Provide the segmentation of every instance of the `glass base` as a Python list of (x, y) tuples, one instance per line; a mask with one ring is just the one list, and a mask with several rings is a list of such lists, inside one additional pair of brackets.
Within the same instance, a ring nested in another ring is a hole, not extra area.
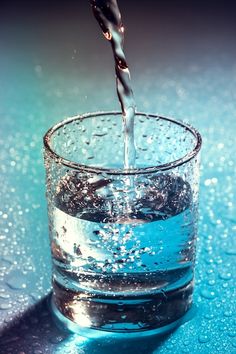
[(66, 317), (59, 311), (54, 302), (52, 296), (50, 301), (51, 305), (51, 309), (53, 316), (54, 321), (58, 328), (62, 330), (62, 331), (74, 333), (87, 338), (100, 338), (104, 337), (115, 338), (122, 338), (126, 337), (130, 339), (138, 337), (143, 337), (141, 338), (152, 336), (162, 336), (172, 332), (178, 327), (184, 323), (188, 321), (194, 316), (195, 312), (195, 306), (191, 306), (182, 317), (164, 326), (152, 329), (145, 330), (141, 329), (133, 330), (125, 329), (117, 331), (99, 328), (99, 329), (92, 328), (88, 326), (83, 326), (78, 324)]

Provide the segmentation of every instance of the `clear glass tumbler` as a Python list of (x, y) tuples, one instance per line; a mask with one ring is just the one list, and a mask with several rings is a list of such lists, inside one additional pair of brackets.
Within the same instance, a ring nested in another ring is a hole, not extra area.
[(179, 121), (150, 114), (136, 113), (135, 122), (136, 168), (131, 170), (124, 170), (122, 117), (120, 112), (102, 112), (82, 115), (67, 119), (51, 128), (44, 137), (49, 225), (53, 268), (52, 275), (53, 294), (52, 305), (54, 313), (64, 327), (74, 332), (91, 336), (97, 336), (104, 331), (114, 334), (132, 332), (141, 335), (153, 333), (162, 333), (176, 326), (192, 304), (195, 254), (195, 247), (197, 232), (199, 169), (199, 153), (201, 146), (201, 135), (192, 127)]

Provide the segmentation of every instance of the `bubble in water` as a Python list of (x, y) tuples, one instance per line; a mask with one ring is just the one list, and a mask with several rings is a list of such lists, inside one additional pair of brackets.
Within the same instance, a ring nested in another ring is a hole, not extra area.
[(141, 328), (145, 327), (145, 324), (142, 322), (138, 322), (138, 326)]

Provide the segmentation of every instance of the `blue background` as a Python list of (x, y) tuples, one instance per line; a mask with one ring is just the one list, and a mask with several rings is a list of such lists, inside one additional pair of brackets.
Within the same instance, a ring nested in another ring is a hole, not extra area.
[(100, 340), (88, 340), (75, 335), (67, 336), (59, 331), (52, 322), (47, 303), (50, 290), (50, 253), (49, 249), (42, 151), (42, 136), (50, 126), (66, 117), (80, 113), (102, 110), (119, 109), (115, 91), (113, 61), (109, 46), (103, 38), (87, 2), (49, 3), (3, 3), (0, 21), (0, 233), (0, 353), (26, 354), (55, 353), (82, 354), (105, 353), (190, 353), (195, 354), (236, 353), (235, 283), (236, 271), (236, 209), (235, 205), (236, 189), (236, 78), (235, 9), (233, 3), (216, 1), (197, 2), (177, 1), (164, 1), (126, 2), (122, 0), (120, 4), (126, 29), (126, 48), (138, 110), (170, 116), (190, 122), (201, 132), (203, 139), (200, 193), (200, 218), (194, 306), (189, 320), (170, 335), (160, 340), (155, 339), (130, 341), (117, 341), (104, 338)]

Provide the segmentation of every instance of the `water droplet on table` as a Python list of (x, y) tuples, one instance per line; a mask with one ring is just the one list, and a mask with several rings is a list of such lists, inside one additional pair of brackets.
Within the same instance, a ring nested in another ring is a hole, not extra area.
[(200, 294), (203, 298), (208, 299), (213, 299), (217, 296), (215, 291), (211, 290), (212, 289), (203, 288), (200, 292)]
[(65, 341), (66, 336), (64, 335), (57, 335), (55, 336), (50, 338), (49, 341), (53, 344), (61, 343), (64, 339)]
[(19, 290), (23, 289), (27, 287), (27, 279), (25, 275), (20, 271), (16, 270), (14, 270), (7, 276), (6, 283), (11, 289), (15, 290)]
[(236, 337), (236, 330), (231, 330), (226, 334), (230, 337)]
[(226, 271), (227, 272), (223, 271), (225, 272), (221, 272), (219, 275), (219, 278), (225, 280), (230, 280), (232, 276), (231, 273)]
[(214, 318), (214, 315), (210, 313), (206, 313), (204, 316), (204, 318), (208, 319), (209, 320)]
[(231, 343), (234, 348), (236, 348), (236, 340), (232, 340), (232, 342)]
[(199, 343), (206, 343), (210, 341), (209, 335), (208, 337), (206, 334), (199, 334), (198, 339)]
[(0, 305), (0, 310), (6, 310), (12, 308), (12, 304), (10, 303), (3, 303), (1, 304)]
[(232, 254), (232, 256), (235, 255), (236, 255), (236, 249), (234, 248), (235, 249), (231, 248), (229, 250), (228, 248), (225, 252), (226, 254), (231, 256)]
[(0, 291), (0, 299), (9, 299), (10, 297), (10, 295), (6, 293), (1, 293)]
[(225, 318), (226, 317), (232, 317), (233, 316), (233, 312), (230, 310), (226, 311), (224, 313)]

